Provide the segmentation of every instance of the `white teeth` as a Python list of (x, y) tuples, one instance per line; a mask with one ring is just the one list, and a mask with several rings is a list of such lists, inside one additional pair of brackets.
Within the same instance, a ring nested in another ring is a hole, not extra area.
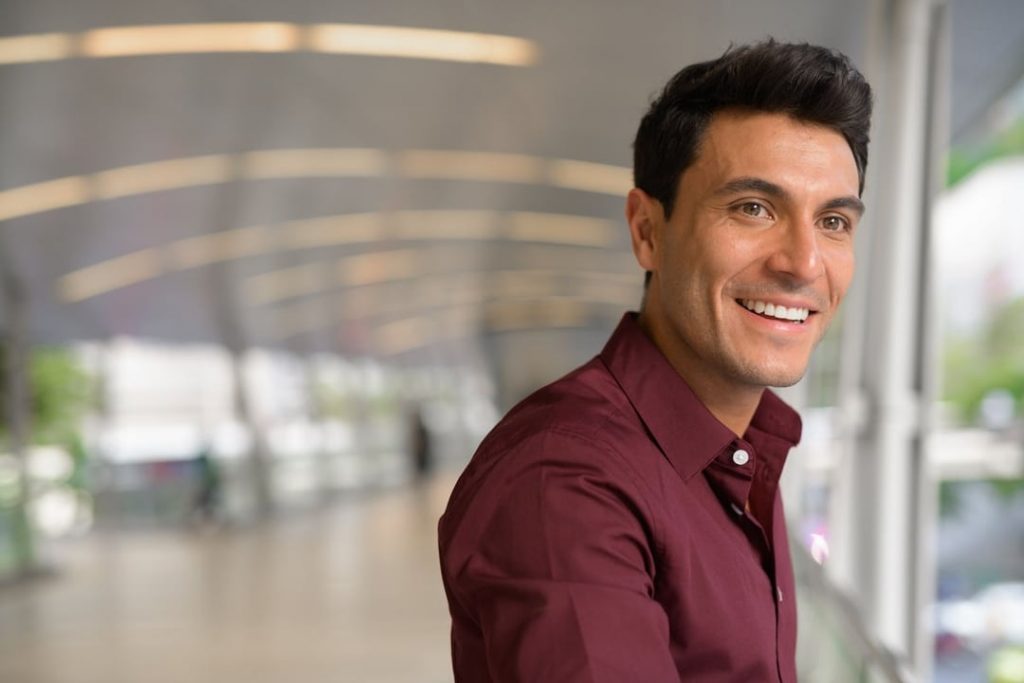
[(751, 299), (746, 299), (741, 301), (742, 305), (749, 310), (759, 314), (783, 320), (802, 322), (808, 318), (810, 311), (806, 308), (788, 307)]

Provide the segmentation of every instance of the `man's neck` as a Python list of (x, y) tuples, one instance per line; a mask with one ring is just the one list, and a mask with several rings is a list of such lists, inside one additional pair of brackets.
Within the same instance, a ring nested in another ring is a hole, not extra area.
[(755, 389), (755, 393), (744, 396), (738, 396), (734, 393), (728, 393), (715, 386), (699, 386), (690, 381), (686, 375), (677, 369), (700, 400), (716, 418), (738, 436), (742, 437), (747, 430), (760, 402), (764, 389), (760, 388)]
[(639, 325), (713, 416), (739, 437), (746, 432), (762, 398), (764, 387), (744, 384), (720, 376), (702, 372), (703, 362), (693, 354), (690, 348), (669, 330), (654, 325), (641, 313), (638, 318)]

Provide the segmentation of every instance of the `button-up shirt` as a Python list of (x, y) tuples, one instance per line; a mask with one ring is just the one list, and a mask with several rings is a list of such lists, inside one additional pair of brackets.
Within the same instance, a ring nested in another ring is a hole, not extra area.
[(625, 316), (599, 357), (517, 404), (484, 440), (455, 487), (439, 528), (442, 576), (452, 618), (452, 651), (455, 680), (467, 683), (492, 681), (555, 682), (795, 682), (796, 609), (794, 583), (778, 481), (788, 451), (800, 439), (799, 415), (767, 389), (745, 434), (739, 438), (709, 412), (637, 324), (634, 313)]

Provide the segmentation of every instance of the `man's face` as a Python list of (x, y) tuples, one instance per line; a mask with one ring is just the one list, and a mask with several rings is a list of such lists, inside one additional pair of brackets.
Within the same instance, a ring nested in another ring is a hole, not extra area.
[(778, 114), (728, 111), (715, 114), (707, 129), (694, 163), (681, 175), (673, 216), (666, 220), (659, 203), (635, 189), (630, 198), (630, 208), (646, 201), (650, 214), (649, 247), (634, 244), (640, 264), (653, 272), (643, 311), (644, 321), (674, 366), (689, 382), (715, 388), (789, 386), (804, 375), (812, 350), (826, 330), (852, 278), (854, 266), (853, 232), (863, 208), (858, 197), (858, 173), (852, 153), (844, 138), (833, 130)]

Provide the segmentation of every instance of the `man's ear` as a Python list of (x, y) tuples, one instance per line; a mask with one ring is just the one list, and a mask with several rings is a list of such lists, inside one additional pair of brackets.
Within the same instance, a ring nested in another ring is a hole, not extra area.
[(646, 271), (655, 271), (656, 259), (656, 245), (660, 239), (659, 228), (664, 221), (661, 203), (639, 188), (632, 188), (627, 197), (625, 214), (629, 227), (633, 251), (638, 264)]

